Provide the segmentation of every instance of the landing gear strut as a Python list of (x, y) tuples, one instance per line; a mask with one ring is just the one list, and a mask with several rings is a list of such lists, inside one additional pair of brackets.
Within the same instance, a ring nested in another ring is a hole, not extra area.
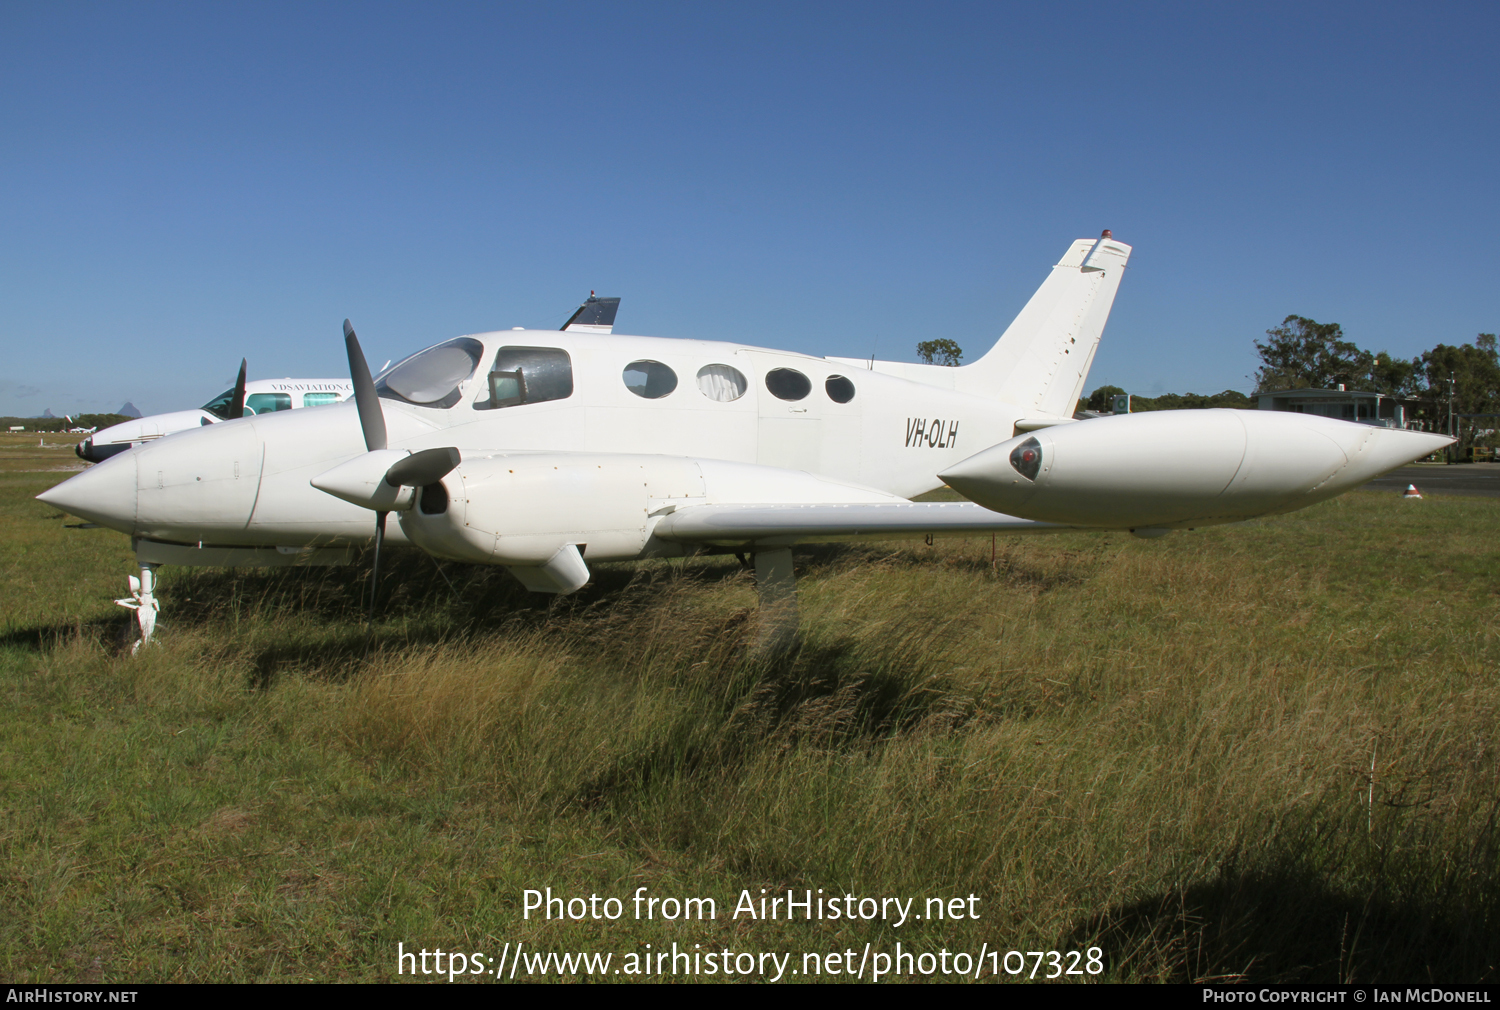
[(755, 577), (759, 596), (755, 647), (758, 652), (774, 655), (787, 651), (795, 642), (799, 619), (791, 548), (776, 548), (768, 550), (757, 550), (754, 554)]

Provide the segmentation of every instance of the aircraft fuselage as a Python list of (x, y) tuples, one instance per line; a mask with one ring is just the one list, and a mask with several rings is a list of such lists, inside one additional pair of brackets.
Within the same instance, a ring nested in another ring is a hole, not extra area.
[[(937, 472), (1012, 435), (1023, 410), (996, 400), (821, 358), (721, 342), (515, 329), (474, 336), (485, 347), (477, 368), (457, 385), (458, 399), (449, 407), (419, 406), (386, 396), (381, 399), (392, 448), (413, 450), (452, 445), (467, 457), (493, 451), (656, 454), (723, 460), (813, 473), (907, 498), (940, 486)], [(310, 479), (365, 451), (355, 405), (350, 401), (319, 410), (272, 413), (215, 424), (141, 447), (89, 470), (93, 520), (137, 537), (174, 542), (253, 546), (367, 543), (371, 536), (370, 512), (311, 487)], [(491, 398), (489, 366), (506, 347), (565, 351), (571, 366), (571, 396), (492, 409), (475, 408)], [(669, 368), (676, 388), (651, 398), (633, 393), (625, 374), (632, 364), (645, 362), (659, 380)], [(724, 374), (742, 376), (743, 392), (729, 400), (725, 389)], [(789, 400), (772, 392), (767, 377), (786, 395), (803, 395)], [(929, 365), (936, 379), (947, 370)]]

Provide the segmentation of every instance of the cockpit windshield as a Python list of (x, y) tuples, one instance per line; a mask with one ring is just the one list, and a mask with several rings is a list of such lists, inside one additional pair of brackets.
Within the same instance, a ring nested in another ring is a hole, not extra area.
[(422, 350), (383, 372), (375, 384), (378, 396), (417, 405), (439, 408), (451, 407), (458, 402), (460, 395), (459, 385), (472, 375), (484, 355), (481, 341), (466, 337), (459, 337)]

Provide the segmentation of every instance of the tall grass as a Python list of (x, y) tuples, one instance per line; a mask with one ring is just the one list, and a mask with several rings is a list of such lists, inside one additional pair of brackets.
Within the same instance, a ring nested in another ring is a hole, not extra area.
[[(1494, 544), (1500, 508), (1486, 500), (1429, 499), (1415, 504), (1372, 494), (1347, 497), (1283, 519), (1145, 541), (1096, 534), (1008, 541), (982, 541), (813, 548), (798, 554), (803, 635), (789, 655), (751, 652), (754, 585), (729, 559), (600, 568), (591, 587), (567, 601), (529, 596), (499, 571), (437, 567), (418, 554), (392, 564), (366, 659), (361, 571), (168, 572), (160, 644), (132, 659), (118, 649), (122, 617), (100, 609), (37, 639), (37, 621), (12, 631), (1, 657), (5, 693), (0, 966), (8, 977), (34, 979), (373, 979), (394, 977), (394, 945), (496, 951), (506, 942), (618, 952), (671, 942), (799, 952), (902, 943), (908, 949), (1104, 949), (1109, 980), (1494, 981), (1500, 906)], [(741, 888), (910, 897), (978, 897), (979, 920), (848, 923), (762, 922), (728, 917)], [(521, 890), (548, 886), (562, 894), (714, 896), (720, 908), (712, 923), (523, 919)]]

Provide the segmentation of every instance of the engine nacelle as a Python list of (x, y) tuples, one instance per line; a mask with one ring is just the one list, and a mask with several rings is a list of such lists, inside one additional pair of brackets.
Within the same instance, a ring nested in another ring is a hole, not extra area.
[(651, 540), (658, 518), (676, 510), (704, 504), (902, 503), (906, 500), (887, 493), (802, 472), (745, 463), (658, 455), (597, 453), (511, 452), (467, 457), (439, 483), (417, 489), (414, 507), (400, 514), (401, 528), (412, 543), (437, 556), (474, 563), (508, 565), (529, 587), (561, 592), (547, 587), (576, 582), (582, 569), (569, 550), (583, 547), (588, 561), (627, 560), (682, 552), (682, 545)]
[(1091, 527), (1146, 529), (1179, 528), (1230, 522), (1299, 509), (1352, 489), (1388, 471), (1432, 453), (1453, 441), (1446, 436), (1366, 425), (1289, 412), (1216, 409), (1145, 412), (1053, 426), (1003, 442), (965, 460), (940, 475), (955, 490), (989, 509), (1024, 518)]
[(133, 419), (97, 431), (76, 445), (75, 452), (81, 459), (97, 463), (136, 446), (180, 431), (189, 430), (215, 423), (219, 420), (202, 409), (174, 412)]
[(589, 560), (629, 559), (640, 555), (648, 537), (648, 520), (652, 512), (669, 507), (674, 499), (704, 499), (703, 477), (692, 461), (681, 457), (611, 454), (517, 452), (466, 458), (439, 483), (418, 490), (415, 507), (401, 514), (401, 529), (414, 544), (435, 555), (466, 562), (534, 567), (546, 564), (568, 545), (586, 545)]

